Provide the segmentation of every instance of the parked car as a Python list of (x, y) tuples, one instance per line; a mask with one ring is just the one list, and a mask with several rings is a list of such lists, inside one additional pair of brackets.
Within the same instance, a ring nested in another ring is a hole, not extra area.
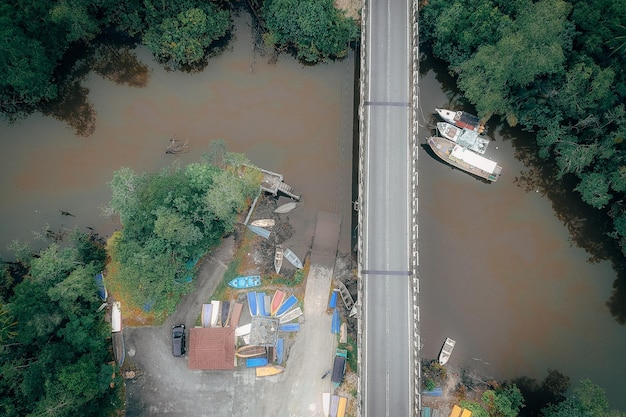
[(185, 326), (182, 324), (180, 324), (172, 327), (172, 350), (173, 356), (178, 357), (185, 355)]

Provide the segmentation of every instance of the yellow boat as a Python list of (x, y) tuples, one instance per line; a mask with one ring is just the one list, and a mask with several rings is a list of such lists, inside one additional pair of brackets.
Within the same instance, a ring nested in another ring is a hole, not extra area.
[(276, 365), (270, 365), (266, 366), (256, 367), (256, 376), (259, 377), (276, 375), (283, 372), (284, 368), (280, 366)]

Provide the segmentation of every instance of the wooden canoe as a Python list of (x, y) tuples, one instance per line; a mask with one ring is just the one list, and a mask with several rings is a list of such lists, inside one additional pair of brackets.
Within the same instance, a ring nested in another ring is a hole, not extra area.
[(283, 250), (282, 246), (278, 245), (277, 244), (275, 251), (274, 264), (276, 273), (279, 274), (282, 266), (283, 258)]
[(278, 207), (274, 210), (275, 213), (284, 214), (289, 212), (296, 208), (299, 204), (295, 202), (291, 202), (282, 205)]
[(259, 377), (269, 376), (276, 375), (282, 373), (285, 369), (281, 366), (275, 365), (268, 365), (266, 366), (256, 367), (256, 376)]
[(288, 248), (286, 248), (283, 253), (284, 257), (294, 266), (299, 269), (303, 269), (303, 265), (300, 259)]
[(266, 355), (266, 349), (262, 346), (246, 345), (238, 348), (235, 353), (236, 356), (242, 358), (249, 358), (261, 356)]
[(262, 227), (264, 228), (268, 227), (272, 227), (276, 224), (274, 219), (259, 219), (254, 221), (253, 221), (249, 224), (252, 226)]
[(276, 290), (271, 303), (270, 314), (273, 316), (277, 315), (276, 314), (283, 302), (286, 294), (285, 292), (280, 290)]

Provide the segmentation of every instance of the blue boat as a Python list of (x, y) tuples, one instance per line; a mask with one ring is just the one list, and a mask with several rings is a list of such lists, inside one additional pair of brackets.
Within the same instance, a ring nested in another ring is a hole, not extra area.
[(100, 297), (102, 301), (106, 301), (108, 295), (103, 279), (103, 274), (102, 272), (96, 275), (95, 275), (94, 279), (96, 283), (98, 296)]
[(284, 340), (283, 338), (279, 338), (277, 342), (276, 349), (276, 361), (278, 365), (282, 364), (284, 356)]
[(260, 292), (258, 293), (257, 294), (257, 303), (258, 315), (261, 316), (269, 316), (265, 304), (265, 294), (264, 292)]
[(335, 307), (332, 318), (331, 332), (334, 334), (338, 334), (340, 331), (340, 325), (341, 323), (338, 310)]
[(259, 357), (257, 358), (250, 358), (246, 359), (246, 366), (249, 368), (264, 366), (268, 364), (268, 361), (266, 357)]
[(282, 315), (292, 308), (298, 301), (297, 297), (293, 295), (292, 295), (284, 301), (283, 302), (276, 313), (276, 316), (280, 317)]
[(337, 296), (337, 292), (335, 289), (332, 293), (329, 303), (329, 308), (333, 308), (332, 309), (336, 308)]
[(256, 287), (261, 285), (261, 276), (243, 276), (235, 278), (228, 283), (231, 287), (239, 289), (251, 288)]
[(268, 239), (271, 233), (270, 231), (261, 227), (257, 226), (247, 225), (248, 229), (254, 233), (266, 239)]
[(257, 293), (254, 291), (252, 291), (247, 293), (248, 302), (249, 306), (250, 313), (252, 317), (256, 316), (258, 314), (257, 299)]
[(296, 332), (300, 330), (300, 324), (298, 323), (288, 323), (279, 326), (279, 331), (288, 332)]

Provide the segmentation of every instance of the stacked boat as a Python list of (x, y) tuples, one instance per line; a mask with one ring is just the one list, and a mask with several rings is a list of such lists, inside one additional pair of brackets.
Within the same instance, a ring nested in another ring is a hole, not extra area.
[(428, 144), (438, 157), (448, 163), (462, 170), (494, 183), (501, 174), (503, 168), (495, 162), (483, 156), (489, 144), (489, 140), (481, 136), (485, 130), (478, 117), (462, 111), (453, 111), (445, 109), (436, 109), (437, 113), (447, 122), (437, 122), (437, 129), (441, 136), (433, 136), (428, 139)]

